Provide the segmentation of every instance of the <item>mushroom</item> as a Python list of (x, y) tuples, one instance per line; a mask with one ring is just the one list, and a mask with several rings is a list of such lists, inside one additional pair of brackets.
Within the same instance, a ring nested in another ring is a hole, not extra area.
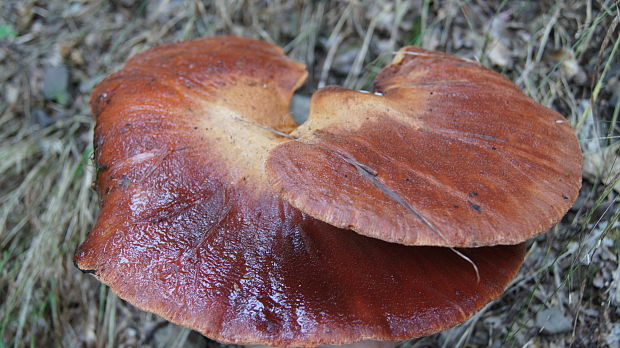
[(375, 95), (334, 87), (324, 88), (313, 95), (309, 119), (291, 134), (295, 139), (282, 143), (271, 151), (267, 166), (271, 182), (284, 199), (297, 208), (322, 221), (372, 237), (401, 244), (464, 247), (518, 244), (547, 230), (560, 220), (575, 200), (581, 186), (582, 157), (577, 139), (572, 129), (560, 114), (537, 103), (525, 95), (508, 79), (479, 65), (448, 54), (428, 51), (413, 47), (405, 47), (398, 52), (392, 64), (386, 67), (375, 79)]
[[(290, 97), (307, 76), (303, 65), (285, 58), (280, 48), (264, 42), (234, 37), (215, 37), (159, 46), (131, 58), (123, 69), (102, 81), (91, 94), (91, 106), (97, 119), (95, 138), (96, 185), (102, 208), (94, 228), (75, 254), (75, 264), (93, 275), (130, 303), (224, 343), (278, 346), (311, 346), (377, 340), (393, 341), (431, 334), (461, 323), (493, 299), (498, 298), (521, 266), (525, 252), (524, 241), (558, 221), (573, 201), (579, 188), (580, 159), (573, 133), (558, 114), (529, 100), (506, 79), (475, 64), (447, 55), (406, 46), (376, 79), (377, 91), (384, 95), (365, 94), (334, 87), (323, 88), (312, 97), (310, 121), (298, 128), (288, 114)], [(509, 213), (516, 208), (529, 210)]]

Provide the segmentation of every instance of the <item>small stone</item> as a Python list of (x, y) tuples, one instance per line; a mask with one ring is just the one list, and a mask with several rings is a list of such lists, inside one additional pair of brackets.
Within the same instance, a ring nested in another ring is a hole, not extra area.
[(538, 327), (543, 329), (544, 332), (548, 334), (555, 334), (567, 332), (571, 330), (572, 326), (572, 321), (564, 314), (562, 310), (559, 306), (555, 306), (548, 309), (543, 310), (537, 313), (535, 322)]
[(68, 69), (63, 65), (50, 67), (45, 70), (43, 82), (43, 95), (48, 100), (53, 100), (64, 105), (68, 102), (69, 95), (68, 91), (69, 73)]
[(604, 335), (604, 339), (608, 346), (611, 347), (620, 347), (620, 323), (613, 323), (612, 325), (611, 323), (611, 328), (608, 332), (608, 333)]
[(310, 101), (310, 96), (301, 95), (297, 95), (297, 94), (293, 96), (291, 104), (291, 113), (293, 118), (298, 124), (302, 124), (307, 120), (309, 111)]
[(5, 87), (5, 93), (6, 101), (8, 105), (13, 106), (17, 103), (19, 96), (19, 88), (16, 86), (9, 84), (8, 83)]

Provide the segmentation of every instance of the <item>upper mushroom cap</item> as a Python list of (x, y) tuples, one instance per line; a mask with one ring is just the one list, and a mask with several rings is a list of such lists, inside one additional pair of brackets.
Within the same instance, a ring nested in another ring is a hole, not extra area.
[(376, 95), (328, 86), (314, 94), (311, 101), (309, 120), (292, 133), (297, 139), (283, 143), (271, 151), (267, 166), (270, 181), (286, 201), (311, 216), (338, 227), (350, 229), (367, 236), (401, 244), (469, 247), (519, 243), (547, 230), (561, 219), (577, 197), (581, 184), (581, 151), (576, 137), (570, 126), (560, 114), (537, 103), (525, 95), (508, 79), (475, 63), (447, 54), (407, 46), (399, 51), (392, 64), (383, 69), (375, 81)]
[(285, 58), (280, 49), (270, 44), (247, 39), (222, 37), (161, 46), (133, 57), (122, 70), (105, 79), (93, 92), (90, 102), (98, 121), (95, 130), (95, 158), (98, 168), (97, 187), (103, 207), (94, 228), (75, 255), (77, 267), (93, 273), (121, 297), (139, 307), (226, 343), (255, 343), (274, 346), (354, 343), (364, 339), (396, 340), (433, 333), (464, 321), (490, 300), (498, 297), (520, 267), (524, 256), (524, 245), (491, 247), (462, 250), (478, 267), (479, 282), (471, 265), (447, 248), (404, 246), (370, 238), (316, 220), (283, 201), (268, 182), (264, 164), (270, 151), (287, 140), (267, 128), (285, 131), (293, 125), (287, 113), (290, 96), (306, 75), (302, 65)]

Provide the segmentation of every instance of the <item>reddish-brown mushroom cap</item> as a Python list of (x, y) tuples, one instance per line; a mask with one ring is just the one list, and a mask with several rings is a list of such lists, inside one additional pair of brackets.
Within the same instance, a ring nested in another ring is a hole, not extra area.
[(92, 92), (91, 105), (98, 119), (95, 131), (95, 157), (98, 168), (97, 187), (103, 207), (94, 228), (75, 255), (76, 264), (110, 286), (121, 297), (139, 307), (226, 343), (254, 343), (274, 346), (342, 344), (368, 339), (397, 340), (434, 333), (464, 321), (489, 301), (498, 297), (520, 267), (524, 256), (524, 245), (461, 249), (477, 266), (480, 280), (471, 265), (449, 249), (437, 247), (410, 247), (382, 241), (337, 228), (307, 215), (281, 199), (267, 181), (264, 165), (270, 150), (287, 140), (267, 128), (285, 131), (293, 126), (287, 112), (290, 96), (306, 75), (302, 65), (285, 58), (279, 48), (263, 42), (227, 37), (165, 45), (145, 52), (130, 60), (124, 69), (107, 78)]
[(576, 199), (581, 183), (581, 153), (575, 133), (561, 115), (531, 100), (506, 78), (477, 64), (446, 54), (405, 46), (375, 80), (377, 94), (363, 93), (336, 87), (327, 87), (315, 93), (311, 100), (309, 120), (292, 133), (298, 139), (285, 142), (271, 151), (267, 164), (268, 177), (283, 198), (297, 208), (322, 221), (372, 237), (401, 244), (469, 247), (520, 243), (546, 230), (559, 221)]

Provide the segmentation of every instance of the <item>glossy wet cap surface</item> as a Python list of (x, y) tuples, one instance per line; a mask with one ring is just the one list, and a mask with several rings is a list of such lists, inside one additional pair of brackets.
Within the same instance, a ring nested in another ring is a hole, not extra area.
[[(491, 300), (500, 296), (523, 262), (524, 245), (461, 249), (478, 266), (479, 282), (472, 266), (448, 248), (404, 246), (371, 238), (321, 222), (284, 202), (267, 181), (264, 165), (271, 149), (289, 140), (265, 128), (292, 129), (287, 112), (291, 94), (305, 76), (303, 66), (285, 58), (277, 47), (253, 40), (225, 37), (168, 45), (144, 52), (128, 62), (127, 67), (103, 81), (93, 92), (91, 102), (97, 121), (95, 132), (97, 187), (103, 208), (93, 230), (75, 254), (76, 265), (110, 286), (120, 297), (139, 307), (225, 343), (306, 346), (349, 343), (367, 339), (396, 340), (430, 334), (461, 323)], [(233, 102), (243, 96), (260, 98)]]

